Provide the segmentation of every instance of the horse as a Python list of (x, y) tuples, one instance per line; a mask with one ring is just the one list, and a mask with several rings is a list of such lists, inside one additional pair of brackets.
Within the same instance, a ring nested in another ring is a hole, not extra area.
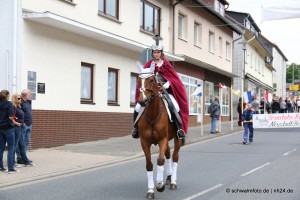
[[(179, 151), (183, 141), (176, 137), (176, 129), (174, 124), (170, 122), (167, 110), (164, 104), (162, 95), (160, 88), (162, 85), (156, 78), (154, 71), (155, 66), (151, 66), (150, 69), (139, 69), (140, 73), (138, 78), (139, 94), (138, 103), (145, 109), (138, 120), (137, 125), (141, 144), (146, 160), (146, 166), (148, 181), (148, 190), (146, 196), (149, 200), (155, 198), (153, 174), (153, 165), (151, 161), (151, 151), (150, 149), (152, 144), (159, 145), (159, 154), (157, 160), (157, 180), (156, 188), (158, 192), (163, 192), (165, 189), (165, 185), (170, 185), (170, 190), (176, 190), (177, 186), (176, 182), (177, 176), (177, 165), (179, 158)], [(166, 183), (163, 182), (163, 176), (165, 160), (165, 156), (167, 161), (167, 176)], [(174, 150), (171, 161), (171, 156), (169, 144), (168, 142), (174, 138)]]

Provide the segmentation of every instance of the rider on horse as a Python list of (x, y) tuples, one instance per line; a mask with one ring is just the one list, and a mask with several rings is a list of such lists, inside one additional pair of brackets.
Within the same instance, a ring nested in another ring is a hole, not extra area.
[[(170, 107), (175, 109), (170, 109), (170, 112), (173, 112), (172, 119), (175, 123), (177, 130), (177, 137), (180, 139), (185, 139), (185, 134), (187, 133), (189, 113), (188, 100), (185, 88), (176, 71), (166, 59), (163, 53), (163, 45), (160, 43), (158, 35), (153, 38), (157, 41), (152, 46), (152, 55), (153, 59), (149, 60), (145, 65), (144, 68), (149, 68), (154, 61), (155, 65), (155, 69), (154, 73), (157, 75), (159, 74), (165, 83), (162, 86), (162, 91), (169, 93), (165, 97), (169, 98), (168, 103), (174, 105)], [(134, 113), (134, 122), (135, 122), (140, 110), (141, 105), (137, 102)], [(132, 132), (132, 138), (139, 138), (137, 126), (137, 123), (134, 123), (134, 128)], [(135, 98), (136, 102), (138, 101), (139, 92), (138, 91), (138, 85), (137, 85)]]

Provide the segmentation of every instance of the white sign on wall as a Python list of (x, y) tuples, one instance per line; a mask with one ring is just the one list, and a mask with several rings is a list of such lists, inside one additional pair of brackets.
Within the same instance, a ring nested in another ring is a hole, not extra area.
[(278, 114), (257, 114), (253, 115), (253, 127), (256, 128), (289, 128), (300, 127), (300, 113), (282, 113)]

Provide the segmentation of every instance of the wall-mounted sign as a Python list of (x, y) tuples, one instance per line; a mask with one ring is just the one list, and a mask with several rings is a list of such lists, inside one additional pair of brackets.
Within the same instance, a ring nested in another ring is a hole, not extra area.
[(40, 93), (45, 94), (45, 83), (37, 83), (37, 92)]

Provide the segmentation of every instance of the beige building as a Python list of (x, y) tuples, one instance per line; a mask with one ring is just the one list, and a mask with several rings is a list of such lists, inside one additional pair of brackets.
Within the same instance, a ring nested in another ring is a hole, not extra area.
[[(204, 115), (204, 123), (208, 122), (207, 108), (213, 98), (217, 95), (221, 96), (224, 120), (229, 120), (231, 114), (230, 109), (230, 90), (217, 88), (219, 83), (230, 86), (232, 77), (232, 48), (233, 32), (240, 32), (235, 26), (229, 25), (228, 21), (224, 16), (224, 7), (229, 3), (224, 0), (209, 1), (189, 0), (182, 2), (163, 0), (88, 0), (44, 0), (40, 1), (30, 0), (13, 0), (0, 3), (4, 21), (10, 21), (14, 24), (1, 23), (5, 30), (1, 39), (6, 44), (1, 47), (1, 62), (6, 63), (0, 67), (8, 73), (2, 73), (3, 79), (0, 86), (14, 92), (19, 92), (24, 88), (30, 88), (33, 93), (33, 124), (32, 147), (47, 147), (79, 142), (127, 135), (131, 133), (137, 70), (135, 66), (143, 51), (153, 44), (153, 35), (158, 33), (163, 39), (165, 55), (179, 73), (186, 87), (190, 105), (190, 126), (199, 124)], [(203, 87), (204, 99), (191, 95), (199, 83)]]

